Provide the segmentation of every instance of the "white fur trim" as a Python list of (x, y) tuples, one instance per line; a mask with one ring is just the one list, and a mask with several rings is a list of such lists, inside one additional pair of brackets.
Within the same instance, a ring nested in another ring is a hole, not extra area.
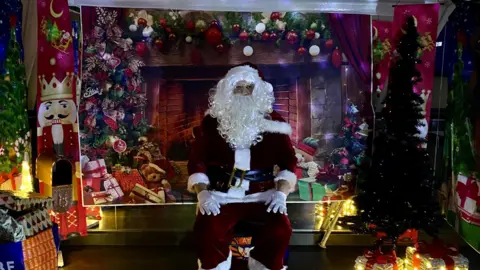
[(153, 168), (157, 171), (163, 174), (166, 174), (166, 172), (157, 165), (153, 163), (150, 163), (147, 165)]
[(251, 154), (250, 149), (237, 149), (239, 150), (235, 150), (235, 165), (234, 163), (235, 168), (237, 168), (241, 170), (246, 170), (244, 171), (250, 170), (251, 156)]
[[(219, 264), (214, 268), (209, 270), (229, 270), (231, 269), (231, 265), (232, 255), (231, 250), (228, 257), (226, 260)], [(201, 264), (200, 260), (198, 260), (198, 264), (199, 270), (207, 270), (202, 268), (201, 269)]]
[(274, 133), (278, 133), (287, 135), (291, 136), (292, 132), (292, 128), (291, 127), (288, 123), (284, 122), (270, 120), (266, 120), (265, 127), (265, 132)]
[(295, 188), (297, 181), (297, 176), (292, 172), (288, 170), (281, 170), (276, 176), (274, 180), (276, 182), (280, 180), (284, 180), (288, 181), (290, 186), (290, 190), (288, 191), (292, 192), (296, 189)]
[(188, 179), (187, 189), (191, 192), (194, 192), (194, 188), (193, 187), (195, 184), (204, 183), (204, 184), (209, 185), (210, 183), (209, 179), (207, 175), (203, 173), (195, 173), (191, 175), (190, 175)]

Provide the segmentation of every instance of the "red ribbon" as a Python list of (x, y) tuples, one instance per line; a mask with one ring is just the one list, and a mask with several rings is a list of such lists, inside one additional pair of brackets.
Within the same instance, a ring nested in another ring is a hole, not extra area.
[(101, 166), (99, 160), (95, 160), (87, 163), (95, 162), (97, 166), (95, 169), (87, 170), (84, 171), (85, 175), (86, 174), (101, 173), (102, 176), (106, 174), (105, 172), (106, 168), (105, 166)]
[(457, 192), (459, 196), (461, 201), (460, 203), (460, 207), (465, 207), (465, 203), (467, 198), (470, 198), (478, 202), (480, 202), (480, 198), (478, 196), (479, 192), (479, 188), (474, 178), (469, 177), (466, 184), (465, 184), (461, 182), (457, 182), (456, 188), (456, 192)]
[(438, 259), (442, 259), (446, 266), (446, 270), (454, 270), (454, 261), (451, 256), (458, 256), (459, 253), (457, 248), (453, 246), (445, 246), (441, 240), (434, 240), (430, 245), (424, 242), (420, 242), (415, 245), (417, 250), (413, 255), (412, 263), (414, 267), (420, 267), (420, 260), (421, 256), (428, 254), (431, 258)]
[(367, 264), (366, 262), (365, 270), (371, 270), (375, 264), (392, 264), (393, 266), (393, 270), (398, 270), (398, 266), (396, 263), (397, 259), (396, 254), (393, 250), (389, 253), (383, 253), (379, 250), (365, 250), (364, 255), (367, 259)]

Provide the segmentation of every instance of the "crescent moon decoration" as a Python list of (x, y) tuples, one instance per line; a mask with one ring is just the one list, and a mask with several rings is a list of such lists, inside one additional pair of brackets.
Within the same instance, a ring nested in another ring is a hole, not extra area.
[(50, 7), (50, 13), (52, 16), (52, 17), (56, 18), (60, 18), (63, 14), (63, 9), (60, 13), (56, 13), (53, 8), (53, 4), (54, 0), (51, 0)]
[(374, 25), (373, 27), (373, 31), (374, 35), (373, 36), (373, 40), (376, 40), (378, 37), (378, 30)]

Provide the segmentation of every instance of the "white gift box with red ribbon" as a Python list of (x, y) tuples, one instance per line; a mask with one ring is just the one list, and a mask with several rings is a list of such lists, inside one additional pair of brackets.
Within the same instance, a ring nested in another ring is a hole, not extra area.
[(477, 179), (473, 177), (469, 177), (459, 174), (457, 178), (456, 192), (458, 207), (461, 212), (463, 219), (470, 223), (480, 226), (480, 190), (479, 183)]
[(105, 189), (110, 195), (113, 200), (119, 199), (120, 198), (124, 196), (124, 194), (117, 180), (112, 176), (108, 174), (107, 174), (103, 183)]
[(107, 168), (104, 159), (98, 159), (100, 160), (90, 161), (86, 163), (83, 169), (83, 173), (84, 177), (89, 178), (100, 178), (106, 175), (107, 173)]

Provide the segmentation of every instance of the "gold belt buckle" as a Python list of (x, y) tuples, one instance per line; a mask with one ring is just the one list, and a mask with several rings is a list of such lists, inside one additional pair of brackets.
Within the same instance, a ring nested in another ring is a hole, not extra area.
[[(234, 167), (231, 174), (228, 185), (229, 188), (232, 187), (240, 188), (241, 186), (246, 173), (246, 171), (245, 170), (241, 170)], [(242, 171), (241, 177), (240, 179), (240, 183), (237, 185), (232, 185), (232, 182), (235, 176), (235, 174), (237, 170)]]

